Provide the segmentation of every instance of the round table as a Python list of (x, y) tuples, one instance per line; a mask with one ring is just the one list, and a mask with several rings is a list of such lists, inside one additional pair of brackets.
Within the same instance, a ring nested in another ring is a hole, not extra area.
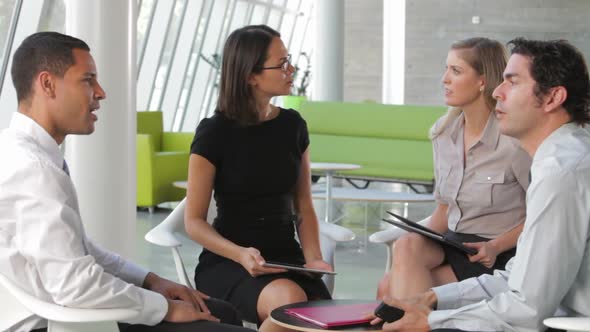
[(363, 166), (355, 164), (338, 163), (316, 162), (310, 162), (310, 168), (315, 171), (322, 171), (325, 173), (326, 181), (326, 192), (325, 199), (326, 205), (324, 222), (331, 222), (331, 203), (332, 185), (332, 181), (333, 177), (336, 172), (341, 171), (360, 169)]
[(172, 186), (183, 189), (187, 189), (188, 185), (188, 181), (174, 181)]
[(285, 312), (285, 309), (303, 307), (324, 306), (331, 305), (354, 304), (376, 302), (373, 300), (318, 300), (320, 301), (302, 302), (286, 305), (273, 310), (270, 315), (271, 321), (281, 326), (298, 331), (311, 332), (336, 331), (382, 331), (382, 326), (378, 325), (372, 326), (367, 324), (347, 326), (342, 326), (330, 328), (324, 328), (305, 321), (289, 314)]

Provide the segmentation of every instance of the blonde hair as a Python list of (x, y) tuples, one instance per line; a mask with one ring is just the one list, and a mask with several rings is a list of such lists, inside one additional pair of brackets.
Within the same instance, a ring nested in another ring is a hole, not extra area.
[[(494, 109), (496, 102), (492, 95), (494, 90), (503, 81), (503, 72), (507, 63), (507, 58), (506, 51), (503, 45), (498, 41), (482, 37), (476, 37), (458, 41), (452, 44), (450, 49), (460, 51), (459, 56), (465, 61), (480, 75), (485, 76), (485, 83), (483, 92), (486, 104), (490, 110)], [(448, 111), (441, 125), (436, 128), (434, 126), (430, 129), (429, 134), (430, 138), (433, 139), (440, 135), (462, 112), (462, 109), (455, 107), (449, 107)]]

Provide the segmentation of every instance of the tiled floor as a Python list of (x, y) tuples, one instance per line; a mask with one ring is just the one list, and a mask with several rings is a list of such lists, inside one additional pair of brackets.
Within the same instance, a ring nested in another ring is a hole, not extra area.
[[(384, 271), (386, 256), (385, 246), (368, 243), (367, 238), (371, 233), (391, 226), (379, 221), (386, 209), (397, 209), (401, 212), (404, 205), (397, 203), (350, 203), (334, 202), (334, 215), (339, 216), (338, 224), (349, 228), (357, 234), (356, 239), (349, 243), (339, 244), (337, 248), (335, 268), (338, 273), (335, 286), (334, 297), (339, 298), (373, 299), (375, 295), (377, 283)], [(137, 247), (136, 256), (140, 264), (163, 276), (176, 280), (176, 275), (171, 255), (169, 249), (154, 246), (146, 242), (143, 237), (148, 231), (166, 217), (170, 210), (162, 208), (150, 215), (147, 211), (138, 211), (137, 236)], [(186, 238), (180, 250), (191, 277), (202, 247)], [(434, 207), (434, 203), (416, 203), (409, 206), (409, 218), (419, 220), (429, 215)], [(395, 191), (406, 190), (405, 186), (383, 183), (371, 184), (370, 188)], [(316, 213), (321, 217), (324, 212), (324, 206), (323, 201), (315, 201)], [(364, 220), (367, 214), (367, 231), (364, 230)], [(336, 185), (349, 186), (345, 182)]]

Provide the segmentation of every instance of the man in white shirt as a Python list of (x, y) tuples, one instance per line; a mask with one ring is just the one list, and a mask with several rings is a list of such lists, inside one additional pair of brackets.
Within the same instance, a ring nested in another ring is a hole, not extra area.
[[(79, 39), (53, 32), (40, 32), (27, 37), (15, 52), (11, 72), (18, 99), (18, 111), (14, 114), (9, 128), (0, 134), (0, 149), (4, 157), (0, 167), (0, 273), (36, 297), (65, 306), (80, 308), (127, 308), (137, 310), (139, 315), (119, 327), (124, 331), (250, 331), (241, 327), (226, 324), (242, 325), (238, 315), (230, 305), (158, 276), (113, 253), (100, 248), (86, 237), (81, 219), (75, 190), (59, 147), (68, 134), (92, 134), (100, 101), (107, 96), (97, 81), (97, 70), (87, 44)], [(37, 316), (31, 316), (15, 323), (8, 331), (28, 331), (45, 328), (47, 322)]]
[(435, 288), (412, 299), (386, 299), (387, 303), (407, 311), (401, 320), (383, 326), (386, 331), (425, 331), (437, 329), (451, 331), (509, 331), (528, 332), (544, 330), (543, 320), (558, 313), (573, 316), (590, 316), (590, 134), (582, 127), (590, 121), (590, 87), (588, 71), (582, 53), (565, 41), (536, 41), (519, 38), (510, 42), (512, 54), (504, 72), (504, 82), (493, 91), (497, 102), (496, 113), (501, 133), (518, 138), (523, 147), (533, 158), (531, 169), (532, 179), (527, 192), (527, 215), (523, 231), (518, 241), (516, 256), (507, 264), (506, 271), (495, 271), (494, 276), (486, 275)]

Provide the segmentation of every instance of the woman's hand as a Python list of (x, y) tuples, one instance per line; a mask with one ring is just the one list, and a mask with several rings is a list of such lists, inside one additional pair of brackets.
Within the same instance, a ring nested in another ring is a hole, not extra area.
[(492, 268), (494, 266), (497, 256), (499, 253), (498, 251), (491, 241), (485, 242), (463, 243), (464, 246), (478, 250), (477, 254), (468, 257), (471, 262), (477, 262), (483, 265), (488, 268)]
[(261, 255), (259, 250), (250, 246), (249, 248), (243, 248), (240, 253), (238, 263), (242, 265), (250, 275), (254, 277), (266, 274), (279, 273), (286, 272), (286, 269), (264, 267), (265, 260)]
[(175, 323), (192, 322), (192, 321), (205, 320), (216, 322), (220, 322), (220, 320), (207, 311), (201, 311), (195, 308), (191, 303), (181, 300), (174, 300), (168, 299), (168, 309), (167, 313), (164, 318), (164, 321)]
[(314, 269), (322, 270), (333, 271), (333, 267), (328, 263), (320, 259), (317, 259), (304, 264), (304, 267)]

